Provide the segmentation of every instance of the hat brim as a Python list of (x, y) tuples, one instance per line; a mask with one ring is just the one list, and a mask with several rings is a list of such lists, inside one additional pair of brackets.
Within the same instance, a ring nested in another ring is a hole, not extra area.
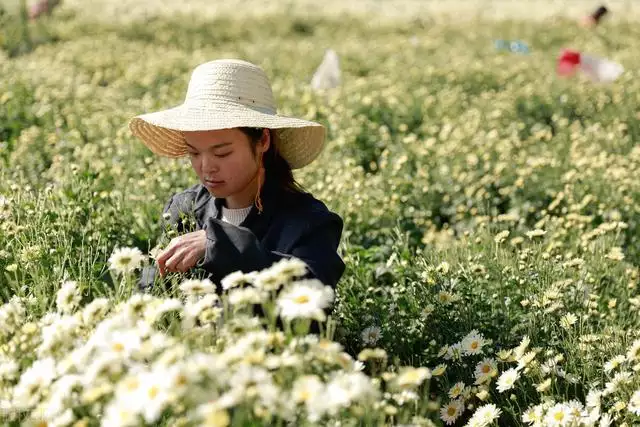
[(265, 112), (244, 106), (229, 104), (198, 106), (183, 105), (161, 111), (135, 116), (129, 123), (129, 127), (133, 134), (156, 154), (172, 158), (177, 158), (187, 155), (187, 144), (182, 132), (217, 130), (244, 127), (269, 128), (275, 135), (274, 141), (280, 153), (293, 169), (301, 168), (312, 162), (323, 150), (325, 138), (325, 128), (320, 123)]

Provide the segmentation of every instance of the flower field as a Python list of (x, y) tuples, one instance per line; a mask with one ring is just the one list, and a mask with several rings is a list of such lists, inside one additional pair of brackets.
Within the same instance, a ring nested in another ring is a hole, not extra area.
[[(121, 1), (101, 20), (101, 7), (71, 0), (48, 16), (26, 24), (17, 10), (0, 1), (0, 365), (0, 424), (15, 426), (246, 426), (250, 425), (557, 426), (640, 426), (640, 85), (639, 26), (612, 8), (612, 18), (594, 29), (581, 28), (567, 15), (524, 20), (474, 18), (463, 23), (410, 13), (409, 19), (372, 19), (357, 15), (287, 13), (286, 8), (249, 16), (212, 11), (200, 14), (125, 12)], [(340, 250), (348, 268), (335, 291), (303, 277), (305, 266), (296, 261), (282, 262), (265, 271), (227, 276), (221, 296), (206, 279), (173, 275), (170, 287), (141, 295), (134, 286), (142, 265), (149, 263), (163, 230), (161, 211), (169, 196), (197, 182), (189, 162), (157, 158), (131, 135), (125, 124), (134, 115), (182, 103), (190, 71), (201, 62), (224, 57), (242, 58), (260, 64), (271, 78), (280, 113), (318, 121), (328, 127), (328, 142), (319, 160), (296, 174), (302, 185), (344, 218), (345, 229)], [(561, 80), (555, 74), (555, 58), (565, 46), (613, 59), (626, 69), (612, 85), (594, 84), (580, 76)], [(309, 84), (313, 73), (329, 47), (339, 54), (343, 82), (339, 88), (314, 93)], [(495, 50), (496, 39), (525, 41), (528, 55)], [(309, 334), (312, 320), (319, 323), (321, 334)], [(254, 317), (255, 304), (261, 305), (265, 316)]]

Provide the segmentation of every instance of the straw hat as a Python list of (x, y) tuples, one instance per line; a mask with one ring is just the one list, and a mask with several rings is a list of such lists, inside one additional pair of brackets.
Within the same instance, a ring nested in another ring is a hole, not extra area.
[(226, 129), (240, 127), (268, 128), (272, 130), (273, 140), (280, 153), (293, 169), (300, 168), (312, 162), (319, 154), (324, 146), (325, 128), (317, 123), (278, 115), (269, 81), (264, 71), (259, 67), (246, 61), (227, 59), (206, 62), (196, 67), (191, 76), (184, 103), (176, 107), (167, 110), (135, 116), (129, 123), (129, 127), (133, 134), (158, 155), (175, 158), (187, 155), (187, 146), (182, 131), (200, 131)]

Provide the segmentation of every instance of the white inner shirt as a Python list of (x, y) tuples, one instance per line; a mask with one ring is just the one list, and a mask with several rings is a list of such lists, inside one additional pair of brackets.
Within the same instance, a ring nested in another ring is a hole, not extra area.
[(229, 209), (223, 206), (222, 209), (222, 221), (238, 226), (246, 219), (251, 210), (252, 206), (244, 208), (236, 209)]

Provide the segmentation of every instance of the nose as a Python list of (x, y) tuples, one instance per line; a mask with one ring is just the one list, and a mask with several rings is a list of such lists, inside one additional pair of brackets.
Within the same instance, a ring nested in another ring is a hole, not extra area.
[(219, 161), (213, 155), (207, 154), (203, 154), (201, 160), (201, 170), (206, 174), (213, 174), (218, 172), (220, 168)]

